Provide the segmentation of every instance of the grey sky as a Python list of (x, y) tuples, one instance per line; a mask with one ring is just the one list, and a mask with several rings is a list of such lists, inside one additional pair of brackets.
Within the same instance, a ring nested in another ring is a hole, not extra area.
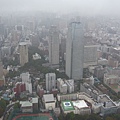
[(78, 11), (82, 14), (114, 14), (118, 14), (119, 16), (120, 6), (119, 8), (120, 2), (120, 0), (0, 0), (0, 7), (1, 11), (7, 10), (11, 11), (28, 10), (38, 10), (60, 12), (71, 12)]

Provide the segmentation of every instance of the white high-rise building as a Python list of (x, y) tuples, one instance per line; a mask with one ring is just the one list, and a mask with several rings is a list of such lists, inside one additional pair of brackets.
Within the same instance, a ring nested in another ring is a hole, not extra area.
[(63, 79), (59, 78), (57, 80), (57, 87), (60, 92), (60, 93), (67, 94), (67, 85)]
[(84, 36), (83, 27), (82, 23), (78, 22), (73, 22), (69, 24), (68, 32), (68, 36), (66, 46), (66, 75), (70, 78), (74, 79), (75, 80), (80, 80), (83, 76), (83, 70), (84, 54)]
[(27, 91), (28, 89), (29, 93), (32, 93), (32, 85), (30, 76), (29, 72), (24, 73), (20, 74), (20, 76), (22, 80), (23, 83), (25, 83), (26, 89)]
[(20, 65), (23, 66), (24, 66), (24, 64), (28, 62), (28, 47), (26, 42), (21, 42), (19, 43), (19, 47), (20, 61)]
[(74, 80), (72, 79), (70, 80), (66, 80), (65, 82), (67, 85), (68, 93), (70, 93), (74, 92)]
[(46, 76), (46, 89), (47, 91), (51, 91), (53, 87), (54, 89), (56, 86), (56, 74), (54, 73), (47, 73)]
[(26, 90), (28, 90), (30, 94), (31, 92), (32, 94), (32, 83), (27, 82), (25, 83), (26, 87)]
[(24, 73), (20, 74), (20, 76), (22, 80), (22, 82), (26, 83), (24, 82), (30, 82), (31, 83), (30, 75), (29, 72)]
[(58, 64), (59, 64), (59, 33), (56, 27), (57, 26), (51, 26), (50, 32), (49, 35), (49, 63), (53, 65)]

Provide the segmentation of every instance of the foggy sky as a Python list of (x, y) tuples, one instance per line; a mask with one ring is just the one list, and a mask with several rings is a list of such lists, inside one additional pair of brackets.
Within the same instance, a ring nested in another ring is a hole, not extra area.
[(104, 14), (102, 15), (111, 14), (119, 15), (120, 13), (120, 9), (119, 4), (120, 6), (120, 0), (0, 0), (0, 11), (4, 12), (5, 11), (32, 11), (39, 10), (53, 12), (69, 12), (67, 13), (73, 12), (77, 12), (77, 11), (81, 13), (82, 14), (89, 15)]

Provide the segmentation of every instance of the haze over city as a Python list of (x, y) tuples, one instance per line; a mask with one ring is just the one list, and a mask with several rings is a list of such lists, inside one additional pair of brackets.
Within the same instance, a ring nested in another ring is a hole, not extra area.
[(0, 0), (0, 120), (120, 120), (120, 12), (120, 0)]
[(119, 8), (120, 1), (118, 0), (23, 0), (0, 0), (0, 7), (1, 11), (0, 12), (4, 12), (5, 11), (9, 12), (16, 11), (39, 11), (56, 12), (54, 13), (58, 12), (63, 13), (78, 12), (83, 15), (119, 15), (120, 7)]

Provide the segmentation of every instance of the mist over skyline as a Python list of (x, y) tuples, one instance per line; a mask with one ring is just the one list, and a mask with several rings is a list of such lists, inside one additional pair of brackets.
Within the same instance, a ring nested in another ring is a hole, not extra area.
[(67, 13), (74, 12), (78, 12), (82, 15), (119, 15), (120, 7), (119, 8), (120, 1), (118, 0), (0, 0), (0, 6), (2, 14), (5, 10), (5, 12), (9, 11), (9, 12), (26, 11), (41, 11), (54, 12)]

